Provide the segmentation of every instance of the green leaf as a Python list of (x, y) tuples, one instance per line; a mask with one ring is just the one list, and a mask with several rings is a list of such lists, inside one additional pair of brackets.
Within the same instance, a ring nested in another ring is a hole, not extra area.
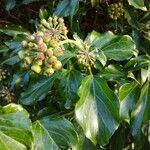
[(140, 86), (137, 82), (134, 82), (130, 83), (126, 83), (120, 87), (119, 91), (120, 107), (120, 112), (122, 119), (127, 119), (129, 122), (130, 118), (130, 115), (136, 103), (139, 98), (140, 94)]
[(64, 98), (66, 102), (65, 106), (66, 108), (70, 108), (75, 102), (75, 99), (76, 101), (78, 97), (77, 94), (76, 94), (79, 87), (81, 83), (82, 78), (82, 74), (79, 71), (75, 70), (68, 70), (70, 71), (66, 70), (68, 71), (64, 71), (60, 81), (59, 87), (60, 86), (61, 95), (63, 96), (63, 100)]
[(150, 106), (150, 85), (149, 81), (146, 81), (146, 82), (143, 86), (141, 90), (140, 97), (131, 114), (131, 128), (132, 134), (134, 137), (138, 137), (141, 131), (142, 125), (148, 122), (149, 119), (150, 121), (150, 108), (149, 110)]
[(146, 55), (141, 55), (135, 58), (130, 59), (124, 67), (125, 69), (135, 71), (145, 67), (148, 67), (150, 64), (150, 56)]
[(54, 15), (58, 16), (62, 16), (66, 17), (69, 16), (73, 17), (76, 12), (78, 8), (79, 2), (79, 0), (62, 0), (62, 2), (61, 0), (57, 6), (56, 11), (55, 9)]
[(29, 4), (33, 2), (39, 2), (41, 0), (23, 0), (22, 3), (23, 4)]
[(6, 45), (1, 45), (0, 48), (0, 53), (7, 52), (9, 51), (8, 47), (4, 46)]
[(106, 79), (111, 81), (116, 80), (118, 80), (122, 78), (125, 78), (126, 74), (122, 69), (121, 67), (113, 65), (109, 65), (103, 69), (100, 73), (100, 76)]
[(75, 111), (76, 115), (76, 119), (83, 129), (84, 132), (87, 138), (89, 138), (94, 144), (98, 143), (101, 145), (106, 145), (109, 141), (110, 138), (118, 127), (119, 123), (119, 102), (117, 97), (110, 89), (104, 79), (99, 78), (101, 77), (89, 75), (83, 79), (79, 92), (79, 96), (80, 98), (76, 105)]
[(55, 79), (55, 75), (54, 75), (50, 77), (45, 79), (40, 80), (39, 82), (35, 84), (30, 88), (23, 93), (22, 94), (20, 100), (21, 103), (25, 105), (30, 105), (36, 102), (37, 101), (46, 94), (47, 94), (49, 90), (50, 90), (53, 85), (53, 83)]
[(1, 64), (13, 65), (19, 62), (20, 60), (21, 59), (17, 56), (13, 56), (13, 57), (7, 59), (2, 62)]
[(76, 148), (78, 141), (78, 137), (77, 132), (76, 132), (74, 127), (71, 122), (64, 118), (52, 117), (53, 116), (49, 116), (45, 117), (41, 119), (40, 118), (40, 123), (47, 129), (50, 135), (53, 139), (57, 145), (59, 145), (60, 150), (63, 147), (71, 147), (72, 149)]
[(29, 115), (20, 105), (12, 104), (7, 105), (7, 106), (0, 108), (0, 149), (5, 150), (15, 149), (16, 150), (26, 150), (26, 146), (31, 146), (32, 140), (32, 135), (30, 125), (31, 127), (31, 122), (29, 118)]
[(48, 149), (52, 150), (56, 150), (60, 149), (58, 147), (52, 138), (49, 133), (39, 121), (36, 121), (33, 125), (33, 137), (34, 135), (33, 149), (38, 150), (50, 150)]
[(5, 0), (5, 7), (7, 11), (9, 11), (14, 8), (16, 4), (16, 0)]
[(99, 35), (99, 39), (98, 37), (93, 44), (95, 46), (99, 49), (103, 51), (107, 58), (112, 59), (118, 61), (120, 61), (125, 60), (130, 58), (134, 55), (137, 55), (137, 51), (136, 51), (134, 42), (133, 41), (130, 36), (126, 35), (121, 36), (117, 35), (115, 35), (111, 32), (110, 31), (108, 32), (104, 33), (106, 34)]
[(8, 35), (11, 36), (15, 36), (21, 34), (26, 35), (30, 34), (28, 33), (30, 32), (21, 26), (10, 24), (11, 25), (7, 25), (4, 27), (0, 28), (0, 32), (4, 32), (3, 33)]
[(138, 9), (140, 9), (144, 11), (148, 10), (147, 9), (144, 4), (144, 0), (128, 0), (129, 5), (131, 5)]

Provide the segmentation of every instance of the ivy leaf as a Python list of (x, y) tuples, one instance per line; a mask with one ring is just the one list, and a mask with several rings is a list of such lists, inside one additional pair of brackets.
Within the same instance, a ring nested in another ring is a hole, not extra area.
[(79, 90), (79, 96), (80, 98), (76, 105), (75, 111), (76, 115), (76, 119), (83, 129), (84, 132), (87, 138), (89, 138), (94, 144), (98, 143), (101, 145), (106, 145), (109, 141), (110, 138), (118, 127), (119, 123), (119, 102), (117, 97), (110, 89), (104, 79), (99, 78), (101, 77), (89, 75), (83, 79), (81, 86)]
[(137, 82), (134, 82), (130, 83), (126, 83), (120, 87), (119, 92), (119, 98), (121, 103), (120, 104), (120, 112), (121, 116), (123, 119), (127, 119), (129, 122), (130, 118), (130, 115), (140, 95), (140, 88), (138, 83)]
[(75, 149), (77, 145), (78, 141), (78, 137), (77, 132), (76, 132), (74, 127), (71, 122), (64, 118), (48, 116), (46, 117), (45, 117), (41, 119), (40, 118), (40, 122), (45, 129), (47, 129), (50, 135), (53, 139), (57, 145), (59, 145), (60, 150), (63, 147), (72, 147), (70, 148)]
[(35, 84), (21, 95), (20, 102), (25, 105), (30, 105), (34, 103), (39, 100), (40, 100), (40, 98), (44, 96), (44, 95), (48, 93), (48, 92), (51, 88), (55, 79), (55, 75), (54, 75), (50, 77), (45, 79), (40, 80), (39, 82)]
[(128, 0), (129, 5), (131, 5), (138, 9), (140, 9), (144, 11), (147, 11), (147, 9), (144, 4), (144, 0)]
[(141, 90), (141, 92), (140, 97), (131, 114), (131, 128), (132, 134), (134, 137), (138, 137), (141, 131), (141, 129), (142, 125), (148, 122), (149, 119), (150, 121), (150, 108), (149, 110), (150, 106), (150, 85), (149, 81), (146, 81), (146, 82), (143, 86)]
[(137, 52), (135, 48), (135, 44), (130, 36), (126, 35), (121, 36), (117, 35), (115, 35), (111, 32), (109, 31), (104, 34), (100, 34), (99, 37), (100, 38), (97, 38), (93, 44), (94, 46), (103, 51), (107, 58), (112, 59), (118, 61), (122, 61), (130, 58), (134, 55), (137, 55)]
[(11, 149), (20, 150), (26, 150), (26, 146), (30, 146), (32, 142), (32, 135), (30, 125), (31, 127), (31, 122), (29, 118), (29, 114), (19, 105), (14, 104), (10, 104), (8, 105), (0, 108), (0, 149), (7, 150)]
[(45, 150), (49, 149), (52, 150), (56, 150), (60, 149), (58, 147), (52, 138), (49, 133), (39, 121), (36, 121), (33, 125), (33, 137), (34, 135), (33, 149), (40, 150)]
[(63, 0), (59, 2), (56, 9), (54, 13), (54, 15), (58, 16), (62, 16), (66, 17), (69, 16), (73, 17), (76, 12), (78, 8), (79, 2), (79, 0)]
[(75, 70), (71, 70), (63, 72), (63, 74), (61, 78), (59, 86), (61, 91), (61, 93), (66, 102), (65, 106), (66, 108), (70, 108), (77, 98), (78, 97), (77, 94), (76, 94), (79, 87), (82, 79), (82, 75), (79, 71)]
[(0, 32), (4, 32), (3, 33), (8, 35), (11, 36), (15, 36), (21, 34), (26, 35), (30, 34), (28, 33), (30, 32), (21, 26), (10, 24), (11, 25), (7, 25), (4, 27), (0, 28)]
[(100, 76), (106, 79), (111, 81), (116, 80), (118, 80), (122, 78), (125, 78), (126, 73), (124, 72), (123, 71), (121, 67), (119, 66), (111, 65), (109, 65), (103, 69), (100, 74)]
[(5, 7), (7, 11), (8, 11), (12, 10), (15, 6), (16, 4), (16, 0), (5, 0)]

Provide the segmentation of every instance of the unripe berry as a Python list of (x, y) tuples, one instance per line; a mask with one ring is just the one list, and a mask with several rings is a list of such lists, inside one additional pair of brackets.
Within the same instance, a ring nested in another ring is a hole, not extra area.
[(26, 47), (28, 43), (27, 44), (27, 40), (26, 42), (25, 40), (21, 42), (22, 47)]
[(28, 46), (29, 48), (33, 48), (34, 47), (34, 43), (30, 42), (29, 41)]
[(38, 46), (39, 51), (44, 52), (47, 50), (47, 45), (44, 43), (40, 44)]
[(45, 59), (45, 55), (41, 52), (40, 51), (37, 55), (37, 59), (39, 60), (43, 60), (42, 61)]
[(48, 49), (46, 52), (46, 54), (49, 58), (53, 56), (53, 50), (52, 49)]
[(53, 65), (57, 63), (57, 58), (58, 57), (52, 56), (50, 60), (50, 63)]
[(54, 73), (54, 69), (52, 68), (47, 68), (44, 73), (47, 75), (52, 75)]
[(20, 59), (23, 59), (25, 55), (25, 52), (22, 50), (18, 52), (18, 55)]
[(26, 38), (30, 41), (32, 41), (36, 38), (32, 35), (30, 35)]
[(32, 66), (31, 69), (33, 71), (37, 73), (40, 73), (41, 71), (41, 67), (38, 65), (36, 64)]
[(57, 70), (61, 69), (62, 67), (62, 63), (59, 61), (58, 61), (54, 64), (54, 68)]
[(45, 34), (41, 31), (38, 31), (37, 34), (37, 36), (41, 36), (41, 37)]
[(38, 44), (42, 44), (43, 42), (43, 38), (42, 40), (41, 36), (36, 35), (35, 38), (35, 42)]
[(27, 65), (31, 64), (32, 61), (30, 57), (25, 57), (24, 60)]
[(36, 63), (37, 65), (41, 66), (43, 63), (43, 61), (41, 60), (37, 60)]
[(59, 57), (63, 55), (63, 50), (60, 48), (58, 48), (54, 50), (54, 55), (57, 57)]

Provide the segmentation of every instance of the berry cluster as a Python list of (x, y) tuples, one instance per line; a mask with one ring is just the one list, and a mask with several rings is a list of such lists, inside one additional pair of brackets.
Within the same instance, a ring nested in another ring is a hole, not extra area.
[(0, 90), (0, 95), (1, 99), (2, 99), (8, 102), (12, 102), (15, 98), (15, 94), (6, 86), (5, 85), (1, 91)]
[(27, 68), (31, 68), (31, 70), (35, 72), (43, 75), (49, 76), (53, 74), (55, 70), (59, 70), (62, 66), (61, 62), (57, 59), (63, 55), (63, 48), (59, 46), (59, 42), (67, 38), (67, 29), (65, 25), (64, 26), (64, 22), (63, 18), (51, 17), (50, 16), (47, 22), (44, 18), (41, 22), (41, 26), (40, 24), (39, 29), (37, 32), (27, 36), (26, 40), (24, 41), (22, 41), (22, 47), (25, 49), (23, 50), (18, 52), (19, 58), (23, 60), (23, 66)]
[(6, 79), (10, 74), (6, 69), (0, 68), (0, 81), (2, 81)]
[(120, 2), (116, 3), (114, 3), (109, 6), (108, 10), (108, 14), (111, 19), (116, 20), (121, 17), (123, 16), (124, 11), (123, 4)]

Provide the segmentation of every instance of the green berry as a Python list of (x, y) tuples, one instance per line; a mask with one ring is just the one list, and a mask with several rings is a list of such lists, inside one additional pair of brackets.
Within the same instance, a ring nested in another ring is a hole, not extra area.
[(27, 65), (31, 64), (32, 61), (30, 57), (25, 57), (24, 60)]
[(60, 48), (58, 48), (54, 50), (54, 55), (57, 57), (59, 57), (63, 55), (63, 50)]
[(26, 42), (25, 40), (21, 42), (22, 47), (26, 47), (28, 43), (27, 44), (27, 40)]
[(36, 64), (32, 66), (31, 69), (33, 71), (37, 73), (40, 73), (41, 71), (41, 67), (38, 65)]
[(54, 68), (58, 70), (62, 68), (62, 63), (59, 61), (58, 61), (54, 64)]
[(49, 58), (53, 56), (53, 50), (52, 49), (48, 49), (46, 52), (46, 54)]
[(50, 63), (53, 65), (57, 63), (57, 58), (58, 57), (52, 56), (50, 60)]
[(30, 41), (32, 41), (36, 38), (32, 35), (30, 35), (26, 38)]
[(18, 55), (20, 59), (23, 59), (25, 55), (25, 52), (22, 50), (18, 52)]
[(52, 68), (47, 68), (44, 73), (47, 75), (52, 75), (54, 73), (54, 69)]

